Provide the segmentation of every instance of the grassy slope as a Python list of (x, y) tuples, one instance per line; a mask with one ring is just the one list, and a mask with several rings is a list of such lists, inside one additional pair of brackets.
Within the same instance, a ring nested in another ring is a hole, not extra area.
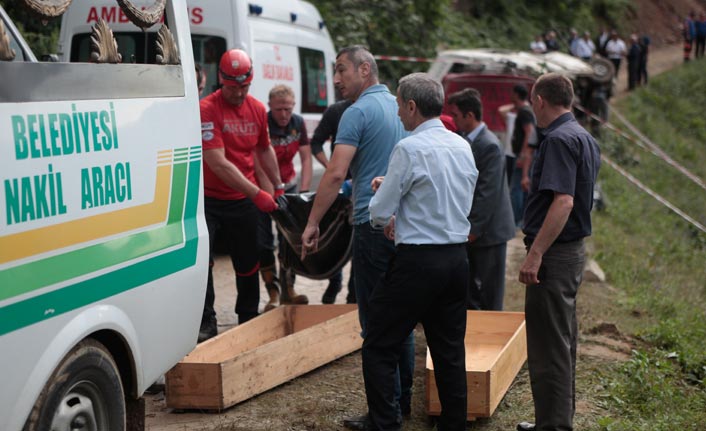
[[(706, 352), (703, 347), (706, 331), (706, 236), (627, 181), (612, 168), (604, 164), (600, 177), (604, 191), (610, 200), (608, 210), (594, 215), (594, 242), (598, 260), (609, 275), (609, 282), (621, 291), (621, 306), (627, 311), (641, 316), (630, 330), (647, 342), (641, 351), (635, 352), (631, 361), (608, 372), (602, 378), (609, 395), (612, 414), (599, 425), (612, 430), (645, 429), (649, 423), (656, 429), (695, 429), (696, 424), (706, 424)], [(656, 78), (645, 88), (635, 92), (620, 103), (618, 109), (656, 144), (702, 179), (706, 178), (705, 152), (706, 132), (702, 108), (706, 103), (706, 82), (703, 78), (704, 61), (700, 61)], [(706, 225), (706, 192), (660, 160), (615, 135), (605, 132), (602, 140), (603, 152), (644, 183), (701, 223)]]

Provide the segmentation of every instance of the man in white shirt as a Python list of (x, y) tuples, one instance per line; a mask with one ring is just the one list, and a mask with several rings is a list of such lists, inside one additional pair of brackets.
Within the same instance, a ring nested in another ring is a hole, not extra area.
[(367, 332), (363, 345), (363, 369), (372, 430), (400, 430), (401, 423), (396, 414), (394, 394), (395, 372), (401, 345), (418, 322), (422, 322), (435, 366), (435, 374), (442, 410), (437, 427), (438, 431), (465, 430), (467, 411), (467, 396), (465, 366), (466, 293), (469, 267), (465, 247), (470, 229), (469, 214), (478, 173), (470, 147), (463, 138), (447, 130), (439, 119), (444, 101), (442, 85), (421, 72), (401, 78), (397, 94), (398, 114), (406, 130), (414, 131), (393, 148), (385, 178), (374, 178), (372, 185), (376, 192), (369, 204), (370, 220), (375, 225), (385, 226), (385, 234), (395, 241), (396, 251), (383, 282), (377, 286), (369, 300)]
[(605, 48), (606, 54), (609, 60), (613, 63), (615, 70), (614, 77), (617, 77), (619, 70), (622, 58), (627, 54), (627, 49), (626, 45), (623, 40), (619, 38), (617, 32), (613, 30), (610, 38), (606, 44)]
[(584, 33), (582, 38), (577, 41), (576, 46), (576, 50), (575, 55), (585, 61), (589, 61), (592, 57), (594, 53), (596, 48), (594, 43), (590, 37), (590, 33), (588, 31), (584, 32)]

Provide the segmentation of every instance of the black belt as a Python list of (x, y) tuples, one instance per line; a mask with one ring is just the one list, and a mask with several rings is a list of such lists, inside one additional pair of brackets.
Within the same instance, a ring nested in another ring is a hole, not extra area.
[(464, 242), (464, 243), (440, 244), (399, 244), (395, 247), (399, 250), (420, 249), (438, 249), (458, 247), (464, 246), (468, 243)]

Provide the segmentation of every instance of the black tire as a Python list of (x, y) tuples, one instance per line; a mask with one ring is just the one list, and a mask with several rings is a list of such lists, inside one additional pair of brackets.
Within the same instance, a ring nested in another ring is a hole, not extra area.
[(78, 344), (65, 356), (48, 381), (37, 400), (24, 427), (24, 431), (64, 431), (76, 429), (103, 431), (125, 431), (125, 404), (123, 388), (117, 367), (112, 357), (104, 346), (95, 340), (87, 339)]
[(614, 66), (610, 60), (600, 57), (594, 57), (589, 62), (594, 72), (592, 78), (595, 82), (603, 84), (611, 81), (615, 73), (615, 69)]

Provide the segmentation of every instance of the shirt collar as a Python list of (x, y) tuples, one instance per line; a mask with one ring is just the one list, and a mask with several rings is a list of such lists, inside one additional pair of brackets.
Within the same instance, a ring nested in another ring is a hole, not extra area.
[(574, 116), (572, 112), (566, 112), (558, 117), (547, 127), (541, 130), (541, 133), (545, 136), (557, 128), (561, 125), (569, 121), (575, 120)]
[(383, 84), (376, 84), (367, 88), (362, 92), (358, 98), (359, 99), (365, 95), (368, 94), (378, 92), (388, 92), (389, 94), (389, 89)]
[(411, 133), (411, 135), (417, 134), (429, 129), (437, 127), (446, 128), (438, 117), (436, 117), (425, 121), (416, 127)]
[(483, 121), (480, 124), (467, 135), (467, 139), (472, 142), (473, 141), (477, 138), (480, 133), (485, 129), (486, 125)]

